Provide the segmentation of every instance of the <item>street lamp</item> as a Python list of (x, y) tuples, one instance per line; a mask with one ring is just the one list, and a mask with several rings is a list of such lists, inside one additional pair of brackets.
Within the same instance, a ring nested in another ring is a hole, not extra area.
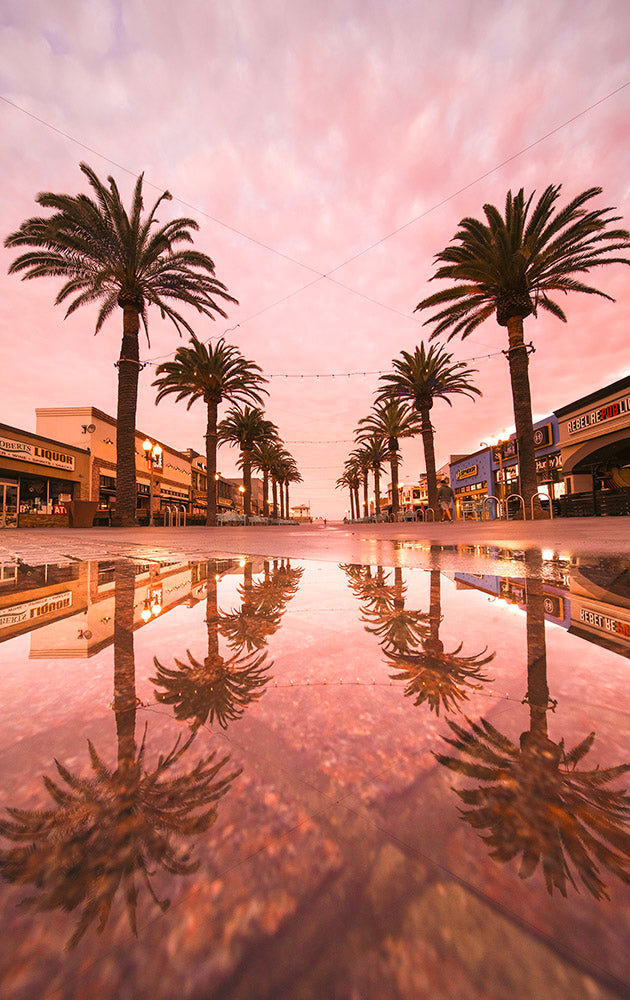
[(154, 527), (153, 500), (154, 470), (155, 466), (160, 464), (162, 452), (161, 446), (146, 437), (142, 445), (150, 470), (149, 501), (149, 526)]

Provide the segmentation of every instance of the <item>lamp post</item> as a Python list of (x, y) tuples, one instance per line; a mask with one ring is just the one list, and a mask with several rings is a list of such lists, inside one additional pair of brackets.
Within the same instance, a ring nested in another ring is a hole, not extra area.
[(150, 473), (149, 496), (149, 526), (154, 527), (153, 500), (154, 472), (155, 466), (160, 464), (162, 449), (160, 445), (146, 438), (142, 444), (146, 459), (149, 465)]

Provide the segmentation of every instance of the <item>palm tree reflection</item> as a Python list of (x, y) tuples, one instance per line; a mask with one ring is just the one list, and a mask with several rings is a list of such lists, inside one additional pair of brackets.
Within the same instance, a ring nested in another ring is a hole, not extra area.
[[(597, 899), (610, 898), (599, 870), (607, 869), (626, 883), (630, 883), (630, 798), (625, 791), (611, 788), (611, 783), (630, 770), (629, 764), (606, 768), (581, 766), (595, 741), (593, 731), (567, 752), (563, 740), (555, 744), (547, 734), (547, 713), (556, 704), (550, 701), (547, 685), (543, 586), (540, 575), (527, 579), (527, 693), (524, 702), (529, 703), (530, 724), (516, 745), (484, 718), (477, 723), (466, 719), (469, 729), (448, 720), (453, 736), (445, 739), (461, 756), (435, 754), (440, 764), (481, 783), (476, 788), (456, 790), (458, 795), (468, 808), (461, 811), (462, 818), (480, 832), (492, 858), (503, 864), (521, 855), (519, 874), (522, 879), (530, 877), (540, 864), (549, 895), (556, 887), (565, 897), (569, 885), (578, 890), (570, 865), (574, 868), (587, 890)], [(536, 573), (540, 566), (540, 553), (528, 555), (530, 571)]]
[(438, 715), (442, 707), (446, 712), (458, 710), (460, 702), (467, 700), (471, 691), (480, 689), (482, 684), (491, 680), (483, 672), (482, 668), (494, 659), (495, 653), (486, 654), (487, 646), (479, 653), (467, 656), (461, 654), (463, 643), (451, 652), (446, 652), (438, 632), (442, 619), (441, 606), (440, 571), (431, 570), (430, 606), (428, 613), (405, 608), (406, 587), (403, 582), (401, 567), (395, 567), (393, 587), (389, 585), (389, 577), (379, 566), (374, 577), (369, 567), (351, 565), (342, 567), (346, 573), (351, 588), (361, 602), (362, 621), (367, 622), (366, 630), (380, 637), (380, 644), (388, 659), (398, 670), (390, 678), (405, 681), (405, 696), (414, 698), (414, 705), (425, 703)]
[[(189, 721), (193, 730), (215, 720), (222, 728), (242, 716), (247, 706), (261, 697), (268, 681), (271, 662), (267, 662), (267, 652), (261, 649), (278, 628), (287, 603), (296, 594), (303, 569), (292, 568), (288, 564), (275, 562), (273, 572), (266, 561), (264, 580), (254, 582), (251, 562), (247, 561), (243, 568), (244, 581), (238, 591), (242, 602), (240, 610), (224, 613), (218, 610), (217, 583), (219, 563), (210, 559), (207, 564), (207, 586), (206, 619), (208, 643), (208, 654), (201, 663), (187, 650), (189, 664), (175, 658), (176, 669), (167, 668), (154, 658), (157, 674), (152, 680), (161, 690), (156, 692), (156, 698), (160, 703), (174, 705), (176, 719)], [(225, 657), (220, 653), (219, 635), (225, 636), (233, 655)]]
[(115, 572), (114, 705), (118, 743), (117, 768), (111, 769), (88, 740), (91, 776), (76, 775), (55, 759), (58, 778), (43, 777), (45, 787), (55, 803), (54, 808), (40, 810), (8, 808), (10, 819), (0, 819), (0, 834), (19, 845), (0, 852), (0, 873), (10, 882), (38, 890), (23, 903), (36, 911), (81, 909), (76, 929), (67, 945), (74, 948), (94, 920), (102, 933), (118, 890), (123, 892), (130, 926), (137, 934), (137, 905), (142, 882), (161, 911), (169, 907), (169, 899), (159, 900), (150, 882), (156, 866), (172, 874), (190, 874), (199, 866), (183, 841), (209, 829), (216, 819), (218, 802), (241, 771), (224, 769), (230, 757), (215, 760), (214, 752), (199, 760), (190, 771), (173, 770), (184, 758), (194, 738), (194, 733), (182, 744), (180, 740), (149, 769), (146, 760), (146, 727), (139, 749), (135, 742), (136, 693), (133, 642), (135, 571), (132, 564), (119, 563)]
[(450, 652), (446, 652), (438, 632), (442, 619), (441, 608), (440, 571), (433, 568), (430, 572), (430, 608), (428, 618), (428, 629), (420, 638), (419, 649), (409, 651), (404, 649), (386, 650), (387, 655), (400, 672), (391, 675), (392, 679), (405, 681), (405, 695), (413, 698), (416, 706), (426, 702), (431, 710), (439, 715), (441, 707), (446, 713), (459, 710), (461, 702), (468, 700), (471, 691), (479, 690), (484, 683), (490, 682), (491, 678), (485, 675), (482, 668), (494, 659), (495, 653), (487, 653), (487, 645), (481, 652), (467, 656), (461, 654), (463, 642)]

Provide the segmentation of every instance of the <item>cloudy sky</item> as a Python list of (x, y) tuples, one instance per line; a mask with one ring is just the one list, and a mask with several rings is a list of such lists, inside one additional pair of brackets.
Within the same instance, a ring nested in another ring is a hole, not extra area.
[[(479, 214), (488, 200), (502, 207), (507, 189), (543, 190), (549, 183), (561, 183), (567, 199), (590, 185), (604, 187), (599, 205), (615, 205), (630, 226), (630, 4), (625, 0), (333, 0), (9, 0), (0, 3), (0, 228), (3, 238), (37, 210), (33, 197), (42, 190), (76, 193), (87, 188), (78, 163), (85, 159), (103, 179), (112, 172), (127, 198), (135, 177), (144, 170), (147, 202), (168, 188), (174, 196), (159, 217), (190, 215), (200, 223), (197, 245), (214, 259), (218, 276), (239, 301), (224, 322), (188, 316), (201, 340), (225, 335), (270, 375), (268, 412), (300, 467), (305, 483), (292, 489), (292, 501), (310, 501), (313, 515), (342, 516), (350, 501), (333, 487), (351, 448), (357, 421), (369, 412), (380, 372), (430, 334), (413, 308), (428, 291), (434, 255), (451, 239), (462, 216)], [(2, 423), (34, 430), (36, 406), (89, 405), (114, 414), (121, 319), (115, 315), (94, 338), (95, 311), (85, 309), (68, 318), (53, 304), (58, 285), (50, 280), (24, 282), (5, 273), (14, 253), (3, 249), (0, 270)], [(630, 269), (619, 266), (595, 274), (595, 282), (617, 302), (579, 295), (563, 302), (568, 325), (546, 315), (526, 322), (526, 338), (535, 342), (530, 369), (535, 416), (545, 417), (555, 408), (627, 374)], [(466, 340), (448, 345), (456, 359), (471, 359), (483, 398), (435, 404), (437, 463), (513, 427), (504, 331), (491, 319)], [(141, 344), (141, 358), (150, 362), (140, 375), (138, 427), (176, 447), (203, 450), (204, 408), (154, 402), (155, 364), (179, 345), (175, 329), (151, 316), (151, 345)], [(409, 482), (424, 469), (420, 441), (405, 442), (403, 476)], [(234, 452), (221, 450), (218, 467), (227, 475), (234, 469)]]

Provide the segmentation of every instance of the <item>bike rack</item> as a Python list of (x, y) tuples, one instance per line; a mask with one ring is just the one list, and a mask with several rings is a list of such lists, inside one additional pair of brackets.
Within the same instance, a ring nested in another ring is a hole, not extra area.
[(426, 520), (428, 519), (428, 515), (431, 514), (431, 519), (434, 523), (435, 521), (435, 512), (433, 508), (427, 507), (425, 511), (423, 511), (423, 515), (424, 515), (423, 519)]
[(522, 508), (523, 512), (523, 520), (525, 520), (525, 502), (523, 497), (519, 494), (511, 494), (506, 497), (504, 501), (506, 514), (506, 520), (510, 520), (509, 512), (508, 503), (510, 499), (516, 499), (520, 500), (520, 504)]
[(495, 496), (491, 495), (484, 498), (483, 502), (484, 508), (487, 501), (493, 501), (496, 503), (495, 512), (496, 517), (498, 520), (501, 516), (501, 501)]
[(539, 496), (549, 500), (550, 521), (553, 519), (553, 504), (551, 496), (548, 497), (547, 494), (538, 491), (532, 495), (530, 500), (531, 514), (531, 519), (534, 520), (534, 510), (533, 512), (534, 499)]

